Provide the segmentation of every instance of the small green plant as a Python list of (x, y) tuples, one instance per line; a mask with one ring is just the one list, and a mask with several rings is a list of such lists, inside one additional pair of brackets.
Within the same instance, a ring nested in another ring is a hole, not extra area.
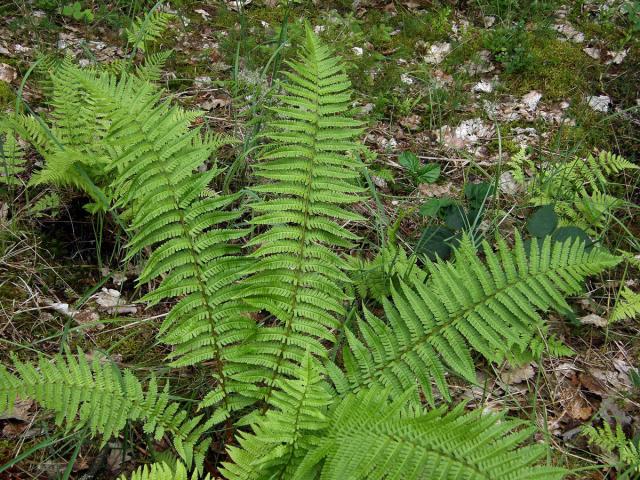
[(615, 430), (606, 421), (601, 428), (590, 426), (583, 428), (582, 432), (587, 436), (589, 443), (598, 447), (603, 451), (606, 461), (617, 470), (618, 474), (616, 478), (629, 480), (637, 478), (640, 473), (640, 450), (637, 440), (627, 439), (620, 425), (616, 423)]
[(398, 162), (407, 172), (414, 184), (429, 183), (434, 183), (440, 178), (440, 165), (433, 163), (422, 165), (418, 157), (414, 153), (407, 151), (400, 153), (398, 158)]
[[(423, 229), (421, 236), (416, 246), (416, 253), (423, 254), (433, 260), (437, 257), (444, 259), (449, 258), (464, 232), (473, 233), (478, 227), (482, 220), (488, 200), (494, 193), (494, 184), (482, 182), (475, 184), (469, 184), (465, 186), (464, 191), (465, 202), (461, 202), (453, 198), (433, 198), (426, 201), (420, 208), (420, 214), (426, 217), (443, 220), (443, 225), (428, 226)], [(468, 203), (468, 208), (463, 204)]]
[(610, 316), (610, 321), (615, 322), (627, 319), (633, 319), (640, 316), (640, 294), (634, 292), (627, 287), (623, 287), (618, 300)]
[(144, 16), (134, 19), (126, 32), (127, 40), (134, 50), (146, 51), (152, 43), (158, 41), (167, 28), (169, 23), (175, 16), (171, 14), (155, 10)]
[(519, 22), (515, 27), (500, 27), (488, 33), (485, 37), (483, 42), (484, 48), (488, 49), (503, 66), (506, 73), (511, 74), (521, 73), (529, 70), (534, 67), (534, 58), (531, 51), (530, 39), (523, 22)]
[(81, 2), (77, 1), (76, 2), (63, 6), (61, 10), (61, 14), (65, 16), (73, 19), (77, 21), (83, 21), (87, 23), (93, 22), (94, 16), (91, 10), (87, 8), (83, 8)]

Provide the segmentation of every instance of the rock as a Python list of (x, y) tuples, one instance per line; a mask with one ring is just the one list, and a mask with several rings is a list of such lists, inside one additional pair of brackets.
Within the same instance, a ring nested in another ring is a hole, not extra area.
[(408, 74), (406, 73), (402, 73), (400, 77), (401, 82), (408, 85), (412, 85), (414, 82), (413, 78)]
[(591, 96), (587, 97), (587, 103), (594, 111), (601, 112), (605, 113), (609, 111), (609, 106), (611, 102), (610, 97), (606, 95), (601, 95), (597, 96)]
[(438, 137), (447, 147), (460, 149), (474, 145), (480, 141), (491, 139), (495, 132), (494, 126), (485, 124), (481, 118), (474, 118), (474, 119), (464, 120), (454, 129), (446, 125), (435, 133)]
[(580, 318), (580, 322), (583, 324), (587, 324), (592, 325), (599, 327), (605, 327), (608, 325), (608, 321), (604, 318), (596, 314), (591, 313), (587, 315)]
[(353, 47), (352, 49), (353, 53), (357, 56), (362, 56), (363, 54), (363, 48), (359, 47)]

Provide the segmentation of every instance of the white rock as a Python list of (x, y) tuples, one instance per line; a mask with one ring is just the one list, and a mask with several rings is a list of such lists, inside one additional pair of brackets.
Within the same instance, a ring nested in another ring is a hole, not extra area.
[(206, 86), (210, 84), (212, 79), (208, 76), (199, 76), (194, 79), (194, 83), (196, 87), (200, 87), (201, 88)]
[(428, 54), (425, 57), (425, 61), (430, 64), (438, 64), (442, 62), (446, 56), (450, 53), (451, 49), (450, 43), (443, 42), (441, 43), (435, 43), (430, 46)]
[(483, 21), (485, 28), (489, 28), (493, 26), (494, 25), (496, 21), (496, 17), (494, 16), (485, 16), (484, 18), (483, 16)]
[(313, 31), (314, 29), (314, 33), (319, 34), (325, 31), (326, 30), (326, 26), (322, 25), (315, 25)]
[(364, 55), (363, 54), (363, 49), (360, 47), (353, 47), (352, 50), (353, 51), (355, 55), (360, 56)]
[(482, 80), (473, 86), (472, 89), (473, 92), (484, 93), (491, 93), (493, 90), (493, 85), (488, 81)]
[(597, 96), (591, 96), (587, 97), (588, 104), (594, 111), (601, 112), (605, 113), (609, 111), (609, 107), (611, 100), (609, 96), (605, 95), (601, 95)]
[(528, 110), (533, 111), (536, 109), (539, 102), (542, 97), (542, 94), (534, 90), (526, 94), (522, 97), (522, 101), (526, 106)]

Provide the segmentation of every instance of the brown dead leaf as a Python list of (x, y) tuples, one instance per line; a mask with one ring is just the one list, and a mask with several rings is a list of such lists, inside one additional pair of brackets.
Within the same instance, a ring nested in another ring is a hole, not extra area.
[(509, 385), (518, 384), (530, 379), (534, 377), (535, 373), (532, 363), (523, 366), (517, 367), (511, 367), (507, 368), (501, 372), (500, 377), (502, 381)]
[(421, 119), (420, 115), (414, 114), (406, 117), (401, 118), (399, 122), (402, 126), (410, 130), (418, 130), (420, 127)]
[(573, 395), (564, 402), (564, 407), (567, 414), (572, 418), (576, 420), (587, 420), (593, 415), (594, 409), (579, 391), (576, 390)]
[(34, 403), (33, 400), (27, 399), (23, 400), (17, 399), (14, 404), (13, 409), (9, 412), (3, 412), (0, 416), (0, 420), (16, 420), (24, 422), (29, 422), (33, 417), (31, 410)]
[(7, 438), (14, 438), (18, 437), (24, 433), (28, 428), (30, 424), (23, 422), (9, 422), (3, 427), (2, 431), (2, 435)]
[(421, 195), (428, 197), (438, 197), (453, 196), (453, 191), (454, 187), (452, 183), (450, 182), (441, 185), (435, 184), (422, 184), (418, 185), (418, 189)]
[(17, 72), (14, 67), (4, 63), (0, 63), (0, 81), (8, 83), (12, 83), (17, 77)]
[(587, 315), (580, 318), (580, 322), (583, 324), (593, 325), (599, 327), (605, 327), (608, 325), (608, 321), (604, 318), (596, 314), (592, 313)]

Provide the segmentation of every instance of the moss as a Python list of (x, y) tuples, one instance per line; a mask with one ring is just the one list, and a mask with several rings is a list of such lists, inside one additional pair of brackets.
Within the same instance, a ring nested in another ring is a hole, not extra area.
[(569, 98), (580, 99), (589, 89), (589, 78), (598, 78), (600, 66), (584, 53), (581, 45), (542, 36), (534, 36), (531, 48), (534, 68), (520, 75), (511, 75), (506, 78), (514, 94), (521, 95), (531, 90), (538, 90), (542, 92), (547, 100), (555, 101)]
[(10, 85), (3, 81), (0, 81), (0, 110), (4, 110), (8, 108), (12, 105), (15, 100), (15, 95)]

